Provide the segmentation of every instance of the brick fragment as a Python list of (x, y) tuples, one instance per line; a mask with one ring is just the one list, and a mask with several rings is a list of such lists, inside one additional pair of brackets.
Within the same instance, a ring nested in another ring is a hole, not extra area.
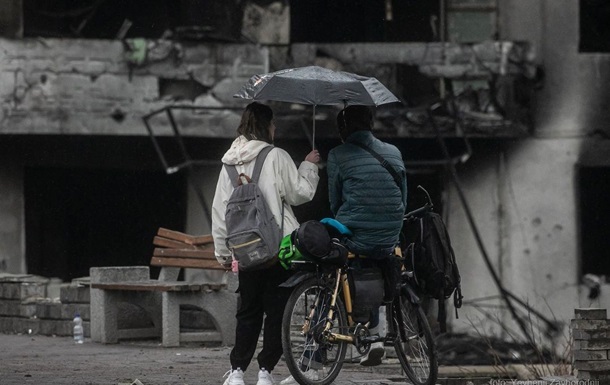
[(573, 365), (574, 369), (599, 372), (600, 371), (610, 371), (610, 361), (607, 360), (603, 361), (575, 361)]
[(575, 361), (591, 361), (608, 360), (608, 353), (607, 355), (608, 350), (575, 350), (573, 353), (573, 357)]
[(29, 318), (36, 316), (36, 314), (37, 304), (33, 303), (22, 303), (21, 302), (19, 315), (20, 317)]
[(60, 287), (60, 301), (63, 303), (90, 303), (90, 288), (87, 286), (79, 286), (68, 285)]
[(39, 303), (37, 307), (37, 317), (43, 319), (66, 320), (72, 321), (76, 313), (80, 314), (83, 320), (90, 320), (90, 304), (74, 304), (52, 303)]
[[(73, 324), (71, 321), (61, 320), (46, 320), (42, 319), (44, 320), (39, 320), (38, 329), (38, 334), (45, 335), (68, 336), (72, 336), (73, 332)], [(85, 337), (90, 337), (90, 322), (85, 321), (83, 324), (83, 328)]]
[(610, 339), (610, 327), (604, 326), (597, 330), (581, 330), (577, 329), (572, 331), (572, 336), (575, 341), (582, 340), (591, 340), (606, 339)]
[(575, 319), (594, 320), (603, 320), (607, 319), (607, 310), (602, 308), (580, 308), (575, 310)]
[(0, 282), (0, 298), (8, 299), (21, 300), (33, 297), (46, 297), (46, 283), (40, 282)]
[(609, 324), (608, 320), (594, 320), (576, 319), (572, 319), (570, 326), (572, 330), (603, 330), (607, 329)]
[(21, 301), (17, 300), (4, 300), (0, 301), (0, 315), (3, 316), (20, 316), (21, 306)]
[(16, 317), (0, 316), (0, 331), (4, 332), (5, 333), (14, 333), (15, 331), (14, 325), (16, 321), (15, 320), (21, 321), (22, 319)]
[(589, 340), (583, 340), (575, 341), (575, 345), (573, 346), (573, 350), (604, 350), (602, 349), (610, 350), (610, 339), (600, 339), (598, 340), (594, 339)]

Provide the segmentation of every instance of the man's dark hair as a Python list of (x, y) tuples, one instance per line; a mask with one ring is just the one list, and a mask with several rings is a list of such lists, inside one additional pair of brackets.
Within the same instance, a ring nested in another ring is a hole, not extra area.
[(272, 143), (272, 139), (268, 129), (271, 124), (273, 119), (273, 110), (268, 106), (257, 102), (253, 102), (247, 105), (242, 115), (240, 123), (237, 130), (238, 134), (242, 135), (249, 140), (260, 140), (268, 143)]
[(361, 105), (353, 105), (345, 108), (338, 113), (337, 118), (337, 125), (341, 138), (344, 140), (355, 131), (371, 131), (373, 126), (373, 114), (371, 108)]

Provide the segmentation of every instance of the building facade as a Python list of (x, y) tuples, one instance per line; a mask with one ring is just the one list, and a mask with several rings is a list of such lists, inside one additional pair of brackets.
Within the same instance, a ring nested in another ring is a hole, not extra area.
[[(153, 10), (121, 9), (110, 17), (103, 8), (74, 10), (64, 2), (3, 1), (0, 79), (2, 102), (0, 125), (0, 272), (31, 273), (67, 280), (87, 274), (89, 266), (148, 264), (155, 230), (161, 226), (196, 234), (209, 233), (209, 209), (223, 153), (234, 136), (241, 109), (247, 102), (231, 97), (251, 75), (291, 67), (318, 65), (377, 77), (403, 100), (403, 106), (377, 109), (376, 135), (400, 146), (409, 172), (410, 206), (418, 205), (417, 184), (427, 186), (446, 218), (461, 271), (466, 304), (452, 324), (454, 331), (478, 330), (507, 336), (501, 322), (520, 334), (515, 315), (540, 314), (539, 322), (556, 321), (565, 326), (576, 307), (608, 306), (604, 275), (610, 273), (604, 222), (610, 215), (604, 199), (610, 190), (606, 96), (603, 83), (609, 77), (610, 57), (604, 44), (603, 7), (594, 1), (542, 0), (442, 0), (435, 2), (370, 1), (358, 8), (340, 2), (330, 11), (315, 2), (258, 1), (238, 2), (209, 1), (151, 2)], [(277, 106), (279, 145), (287, 148), (298, 162), (310, 149), (311, 111), (308, 106)], [(339, 142), (333, 128), (335, 108), (322, 108), (316, 117), (319, 136), (316, 143), (323, 155)], [(324, 180), (313, 202), (296, 210), (301, 220), (329, 215)], [(449, 151), (449, 160), (443, 154), (434, 128), (427, 119), (427, 109), (436, 105), (435, 120)], [(600, 279), (601, 294), (596, 297), (584, 283)], [(500, 294), (513, 294), (514, 314)], [(181, 137), (172, 129), (173, 117)]]

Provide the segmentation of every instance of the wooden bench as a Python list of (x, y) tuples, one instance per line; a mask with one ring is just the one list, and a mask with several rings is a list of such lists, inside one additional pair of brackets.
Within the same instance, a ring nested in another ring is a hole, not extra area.
[[(206, 283), (178, 281), (180, 269), (187, 268), (221, 271), (227, 270), (219, 264), (214, 256), (213, 242), (211, 235), (193, 236), (161, 227), (153, 241), (155, 247), (150, 264), (161, 268), (158, 279), (151, 279), (149, 266), (115, 267), (94, 267), (90, 269), (91, 285), (91, 336), (94, 341), (104, 343), (116, 343), (121, 339), (161, 337), (163, 346), (179, 346), (180, 342), (201, 341), (218, 341), (225, 345), (234, 345), (236, 320), (237, 296), (231, 286), (235, 285), (233, 274), (225, 274), (222, 283)], [(134, 304), (145, 310), (151, 317), (153, 326), (149, 328), (133, 329), (118, 329), (119, 305), (122, 302)], [(203, 331), (189, 332), (180, 330), (180, 306), (195, 306), (208, 314), (216, 329), (215, 331)]]

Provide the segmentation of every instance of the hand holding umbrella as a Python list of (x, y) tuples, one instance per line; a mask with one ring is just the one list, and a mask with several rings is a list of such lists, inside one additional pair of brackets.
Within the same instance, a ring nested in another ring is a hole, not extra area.
[(305, 160), (310, 162), (316, 164), (320, 161), (320, 155), (318, 151), (319, 150), (314, 149), (306, 156)]

